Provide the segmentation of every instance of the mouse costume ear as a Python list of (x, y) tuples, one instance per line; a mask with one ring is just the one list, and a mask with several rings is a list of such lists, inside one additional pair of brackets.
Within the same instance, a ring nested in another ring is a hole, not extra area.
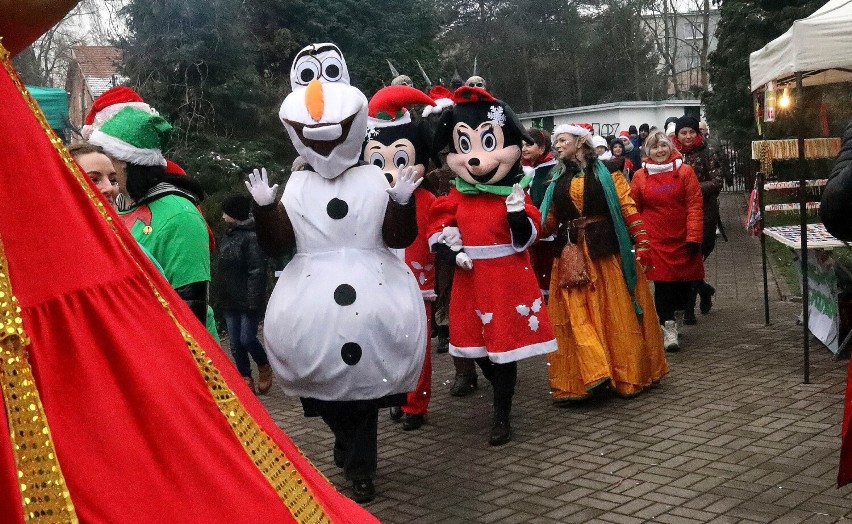
[[(441, 165), (440, 157), (437, 150), (434, 147), (434, 140), (431, 126), (425, 120), (421, 120), (417, 125), (417, 132), (420, 143), (425, 145), (426, 150), (426, 155), (422, 155), (418, 154), (418, 157), (428, 158), (436, 167), (440, 167)], [(427, 171), (429, 170), (427, 165)]]
[(515, 113), (513, 111), (510, 106), (506, 105), (504, 102), (500, 101), (503, 106), (503, 112), (506, 120), (504, 128), (504, 132), (509, 128), (519, 136), (522, 141), (529, 145), (533, 145), (534, 141), (530, 136)]
[(441, 115), (440, 119), (435, 127), (435, 131), (432, 143), (434, 154), (437, 155), (446, 147), (450, 144), (450, 150), (454, 151), (452, 144), (452, 131), (455, 122), (454, 107), (449, 107)]

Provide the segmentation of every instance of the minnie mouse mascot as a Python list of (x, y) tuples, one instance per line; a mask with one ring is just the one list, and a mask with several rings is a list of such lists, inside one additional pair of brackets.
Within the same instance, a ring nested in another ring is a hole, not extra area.
[(557, 346), (539, 287), (526, 249), (536, 240), (540, 229), (540, 213), (524, 190), (529, 183), (520, 166), (522, 142), (533, 143), (510, 108), (481, 88), (464, 86), (454, 93), (454, 106), (445, 110), (437, 126), (433, 150), (438, 151), (449, 145), (447, 163), (457, 177), (449, 194), (436, 200), (430, 212), (429, 237), (431, 247), (438, 257), (451, 260), (457, 265), (450, 303), (450, 353), (455, 356), (474, 358), (494, 388), (494, 418), (489, 440), (491, 445), (502, 445), (511, 440), (510, 413), (516, 380), (518, 360), (555, 351)]

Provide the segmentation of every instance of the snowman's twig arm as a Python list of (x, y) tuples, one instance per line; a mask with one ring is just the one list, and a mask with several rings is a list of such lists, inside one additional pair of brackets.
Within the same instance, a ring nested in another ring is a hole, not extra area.
[(389, 198), (382, 227), (382, 232), (383, 240), (389, 248), (398, 249), (406, 248), (413, 243), (417, 236), (418, 230), (416, 216), (415, 196), (413, 194), (408, 203), (404, 205), (397, 204), (393, 199)]
[(295, 236), (292, 224), (282, 203), (278, 201), (266, 206), (260, 206), (253, 202), (252, 207), (253, 215), (255, 219), (258, 242), (264, 253), (270, 257), (280, 257), (295, 246)]

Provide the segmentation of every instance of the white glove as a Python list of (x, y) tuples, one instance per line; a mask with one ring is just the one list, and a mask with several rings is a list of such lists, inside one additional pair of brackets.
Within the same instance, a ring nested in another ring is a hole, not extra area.
[(461, 250), (456, 256), (456, 265), (463, 269), (468, 270), (472, 270), (473, 263), (469, 256)]
[(275, 195), (278, 188), (277, 184), (270, 188), (266, 169), (262, 168), (260, 172), (255, 168), (252, 173), (248, 175), (248, 181), (245, 182), (246, 187), (256, 203), (260, 206), (265, 206), (271, 204), (275, 201)]
[(506, 200), (506, 207), (508, 212), (512, 212), (523, 211), (525, 208), (525, 193), (519, 184), (513, 184), (512, 191), (508, 196)]
[(451, 247), (463, 245), (462, 240), (459, 229), (456, 227), (448, 226), (443, 228), (442, 232), (439, 236), (438, 241), (447, 245)]
[(408, 204), (415, 190), (423, 182), (423, 178), (418, 179), (413, 168), (410, 166), (404, 168), (400, 167), (397, 174), (395, 185), (385, 190), (397, 204), (404, 205)]

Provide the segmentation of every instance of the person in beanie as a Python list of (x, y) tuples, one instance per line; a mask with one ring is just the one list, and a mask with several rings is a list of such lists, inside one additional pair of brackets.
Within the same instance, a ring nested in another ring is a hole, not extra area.
[(215, 333), (215, 326), (208, 325), (208, 287), (210, 279), (210, 259), (208, 235), (206, 223), (197, 208), (198, 198), (196, 194), (167, 181), (165, 169), (167, 163), (162, 152), (172, 132), (172, 126), (160, 116), (130, 107), (125, 107), (90, 135), (89, 142), (102, 148), (111, 158), (126, 162), (126, 190), (135, 203), (128, 210), (119, 212), (119, 216), (139, 244), (149, 251), (162, 267), (165, 277), (201, 322)]
[[(630, 159), (625, 154), (625, 146), (624, 142), (618, 139), (613, 139), (610, 146), (611, 157), (606, 160), (602, 160), (611, 173), (621, 172), (628, 181), (630, 181), (634, 172), (634, 165)], [(632, 146), (631, 142), (627, 139), (627, 143), (631, 145), (632, 150), (636, 150)]]
[[(638, 135), (640, 139), (641, 143), (640, 145), (644, 145), (644, 143), (650, 133), (650, 129), (649, 124), (644, 123), (639, 126), (638, 131), (639, 131)], [(638, 165), (640, 164), (635, 164)]]
[[(704, 260), (708, 258), (714, 249), (716, 242), (716, 231), (720, 218), (719, 195), (723, 185), (723, 179), (717, 153), (709, 148), (700, 132), (699, 123), (695, 117), (684, 115), (675, 121), (675, 132), (674, 145), (683, 155), (684, 163), (692, 167), (700, 183), (703, 200), (704, 217), (703, 222), (703, 240), (701, 250)], [(702, 314), (708, 314), (712, 307), (712, 298), (716, 292), (713, 287), (702, 279), (695, 282), (684, 312), (684, 323), (691, 325), (696, 324), (695, 310), (696, 300), (700, 297), (699, 308)]]
[(251, 389), (255, 390), (249, 355), (258, 367), (257, 393), (266, 394), (272, 386), (272, 370), (264, 350), (257, 336), (258, 327), (263, 310), (266, 292), (266, 259), (258, 244), (254, 219), (251, 215), (251, 198), (247, 195), (231, 195), (223, 201), (223, 221), (228, 228), (218, 245), (219, 255), (218, 294), (230, 339), (230, 348), (237, 368)]

